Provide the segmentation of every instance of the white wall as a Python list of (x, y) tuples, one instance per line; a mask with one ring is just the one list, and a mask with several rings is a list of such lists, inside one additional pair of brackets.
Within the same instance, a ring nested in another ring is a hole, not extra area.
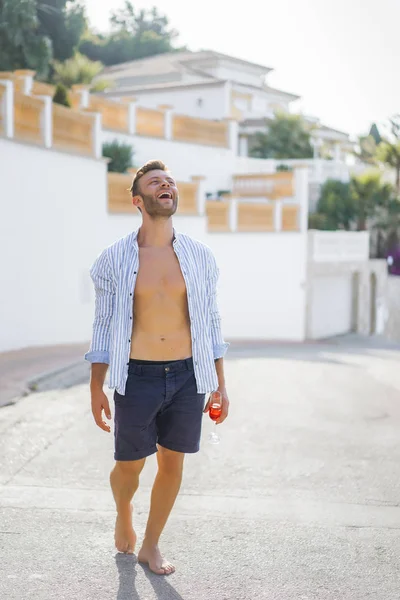
[(206, 177), (205, 186), (206, 191), (214, 192), (221, 189), (231, 189), (232, 182), (231, 176), (234, 171), (234, 167), (236, 156), (233, 150), (197, 144), (189, 144), (161, 139), (152, 139), (147, 137), (135, 136), (108, 131), (103, 131), (103, 142), (117, 139), (121, 142), (131, 144), (134, 150), (134, 166), (139, 166), (151, 159), (160, 159), (167, 163), (177, 180), (188, 181), (194, 175), (202, 175)]
[[(89, 273), (90, 266), (103, 248), (138, 227), (141, 221), (134, 207), (131, 215), (111, 215), (107, 214), (106, 183), (106, 166), (104, 162), (0, 139), (0, 227), (0, 247), (2, 282), (0, 321), (0, 351), (28, 346), (80, 342), (90, 340), (94, 306), (94, 295)], [(232, 339), (260, 339), (303, 340), (305, 331), (306, 233), (266, 234), (251, 233), (209, 234), (206, 230), (206, 217), (175, 216), (174, 223), (175, 228), (206, 243), (213, 249), (221, 270), (219, 300), (225, 337)]]
[[(171, 90), (158, 90), (155, 92), (135, 92), (135, 96), (138, 100), (138, 105), (150, 108), (156, 108), (161, 105), (165, 104), (172, 105), (175, 113), (196, 117), (211, 119), (222, 119), (230, 116), (226, 113), (224, 84), (217, 86), (200, 86)], [(201, 104), (197, 103), (201, 99)]]
[(89, 332), (88, 323), (92, 318), (92, 298), (88, 280), (88, 267), (93, 258), (95, 248), (100, 247), (104, 238), (106, 199), (106, 166), (104, 162), (0, 139), (0, 240), (1, 276), (0, 351), (33, 345), (80, 342), (88, 339)]
[(331, 336), (347, 333), (351, 331), (352, 323), (352, 277), (351, 273), (344, 273), (342, 274), (316, 277), (312, 282), (311, 302), (312, 302), (311, 312), (310, 335), (310, 339), (319, 339)]

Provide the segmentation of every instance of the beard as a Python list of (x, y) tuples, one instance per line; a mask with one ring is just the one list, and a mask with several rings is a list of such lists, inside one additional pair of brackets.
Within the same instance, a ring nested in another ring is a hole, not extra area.
[(177, 196), (167, 203), (166, 203), (154, 196), (148, 195), (142, 195), (143, 202), (146, 213), (151, 217), (156, 219), (159, 218), (167, 218), (172, 216), (176, 212), (179, 198)]

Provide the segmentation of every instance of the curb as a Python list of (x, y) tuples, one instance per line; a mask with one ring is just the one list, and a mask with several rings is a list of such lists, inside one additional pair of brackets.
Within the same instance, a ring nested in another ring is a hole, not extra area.
[(71, 363), (63, 367), (42, 373), (28, 380), (26, 383), (27, 394), (41, 392), (56, 389), (65, 389), (77, 385), (85, 383), (89, 381), (90, 365), (85, 361), (80, 360), (76, 362)]

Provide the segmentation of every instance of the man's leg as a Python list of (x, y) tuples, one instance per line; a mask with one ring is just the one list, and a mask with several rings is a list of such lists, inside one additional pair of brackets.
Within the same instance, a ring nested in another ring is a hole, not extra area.
[(170, 450), (160, 446), (157, 454), (158, 466), (158, 471), (152, 490), (150, 511), (143, 544), (138, 556), (139, 561), (148, 564), (151, 570), (160, 575), (167, 575), (175, 572), (175, 567), (161, 556), (158, 546), (159, 538), (164, 528), (174, 504), (181, 485), (184, 457), (183, 453)]
[(120, 552), (129, 553), (133, 553), (135, 548), (136, 540), (136, 534), (132, 525), (132, 508), (131, 501), (139, 485), (139, 477), (145, 463), (145, 458), (134, 461), (117, 461), (113, 470), (110, 475), (110, 482), (117, 510), (117, 516), (115, 530), (115, 543), (116, 547)]

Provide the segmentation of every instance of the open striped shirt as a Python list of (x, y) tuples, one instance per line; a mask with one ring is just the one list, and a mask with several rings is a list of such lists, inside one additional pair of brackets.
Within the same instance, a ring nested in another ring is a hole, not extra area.
[[(119, 394), (124, 395), (128, 372), (132, 327), (134, 323), (134, 313), (133, 309), (135, 285), (139, 269), (139, 249), (137, 241), (138, 229), (108, 247), (98, 256), (90, 270), (95, 289), (95, 313), (92, 338), (89, 352), (85, 354), (85, 359), (92, 363), (105, 363), (110, 365), (109, 388), (115, 388)], [(222, 339), (221, 322), (217, 302), (217, 284), (219, 272), (213, 253), (209, 247), (185, 234), (174, 231), (173, 248), (178, 259), (186, 287), (190, 321), (193, 361), (198, 393), (207, 393), (216, 390), (218, 386), (215, 359), (223, 357), (229, 345)]]

